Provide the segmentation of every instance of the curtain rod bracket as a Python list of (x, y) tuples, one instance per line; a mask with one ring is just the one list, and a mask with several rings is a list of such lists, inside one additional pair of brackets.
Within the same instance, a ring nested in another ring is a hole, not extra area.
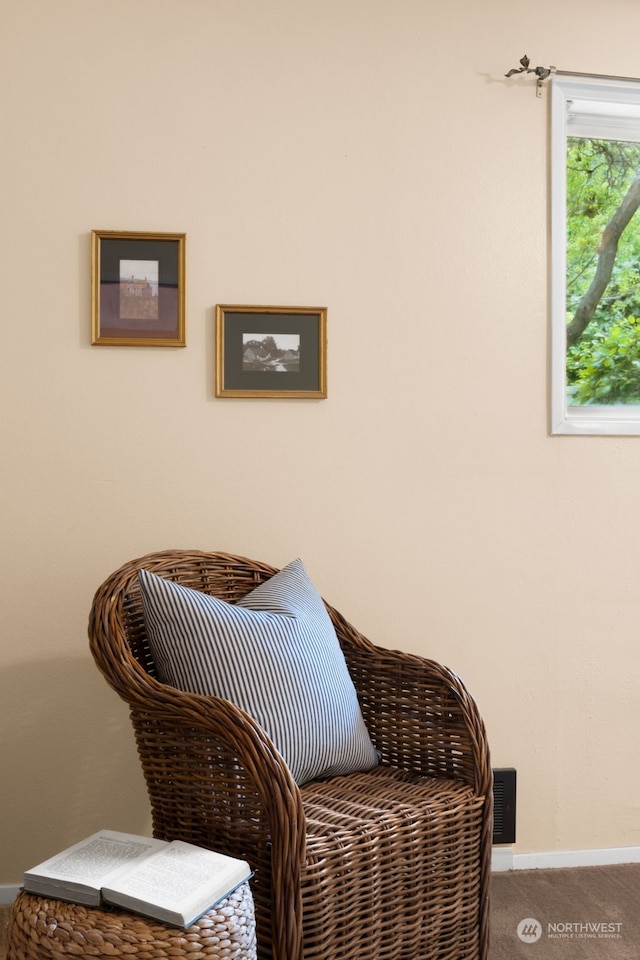
[[(536, 96), (541, 99), (542, 96), (544, 80), (551, 76), (556, 76), (557, 71), (555, 66), (550, 66), (546, 71), (544, 78), (539, 75), (536, 84)], [(539, 70), (543, 68), (535, 68)]]

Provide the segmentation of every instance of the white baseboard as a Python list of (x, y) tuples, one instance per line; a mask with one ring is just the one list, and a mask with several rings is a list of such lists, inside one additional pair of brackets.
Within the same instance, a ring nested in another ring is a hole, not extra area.
[(515, 854), (512, 847), (495, 846), (492, 851), (492, 871), (497, 872), (509, 870), (544, 869), (636, 863), (640, 862), (640, 847), (626, 847), (532, 853)]
[(17, 896), (20, 890), (20, 886), (16, 885), (0, 885), (0, 905), (8, 905), (13, 903)]

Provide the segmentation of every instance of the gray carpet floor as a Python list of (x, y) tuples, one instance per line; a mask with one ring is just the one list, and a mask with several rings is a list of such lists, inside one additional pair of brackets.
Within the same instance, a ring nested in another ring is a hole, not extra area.
[(494, 874), (492, 878), (491, 941), (489, 960), (640, 960), (640, 864), (545, 870), (515, 871)]

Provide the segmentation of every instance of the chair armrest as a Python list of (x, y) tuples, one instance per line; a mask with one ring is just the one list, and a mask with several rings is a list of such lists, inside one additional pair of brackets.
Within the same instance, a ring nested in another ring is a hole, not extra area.
[[(183, 692), (150, 676), (132, 655), (114, 611), (106, 622), (95, 605), (90, 618), (89, 635), (92, 654), (107, 682), (128, 705), (151, 804), (154, 836), (169, 840), (180, 839), (247, 859), (255, 873), (252, 886), (263, 891), (262, 897), (256, 897), (256, 919), (273, 932), (274, 957), (278, 960), (301, 960), (302, 929), (301, 877), (306, 853), (306, 820), (300, 792), (285, 762), (261, 727), (247, 714), (225, 699)], [(265, 902), (269, 903), (267, 923), (259, 916)], [(106, 629), (110, 632), (110, 644), (103, 642)]]
[(155, 690), (143, 702), (130, 703), (131, 716), (152, 808), (154, 836), (181, 839), (247, 859), (255, 873), (252, 887), (260, 887), (269, 903), (269, 928), (273, 931), (274, 957), (279, 957), (278, 943), (285, 949), (282, 960), (301, 957), (302, 929), (301, 876), (306, 854), (306, 819), (299, 790), (280, 754), (253, 719), (229, 702), (215, 697), (184, 693), (152, 680)]
[(336, 611), (329, 608), (359, 697), (365, 722), (374, 743), (381, 754), (381, 762), (421, 775), (458, 779), (472, 786), (478, 795), (489, 797), (492, 792), (492, 773), (485, 726), (475, 702), (458, 676), (438, 662), (403, 652), (377, 647), (353, 627)]

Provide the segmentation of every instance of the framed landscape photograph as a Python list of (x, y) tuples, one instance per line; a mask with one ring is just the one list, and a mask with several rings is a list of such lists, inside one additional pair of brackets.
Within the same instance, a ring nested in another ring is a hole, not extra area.
[(289, 398), (324, 399), (327, 395), (326, 364), (326, 331), (327, 309), (323, 307), (294, 307), (218, 305), (216, 309), (216, 364), (215, 397), (258, 398)]
[(151, 233), (104, 231), (93, 230), (92, 235), (92, 276), (91, 285), (92, 307), (92, 345), (143, 346), (185, 346), (185, 257), (186, 235), (182, 233)]

